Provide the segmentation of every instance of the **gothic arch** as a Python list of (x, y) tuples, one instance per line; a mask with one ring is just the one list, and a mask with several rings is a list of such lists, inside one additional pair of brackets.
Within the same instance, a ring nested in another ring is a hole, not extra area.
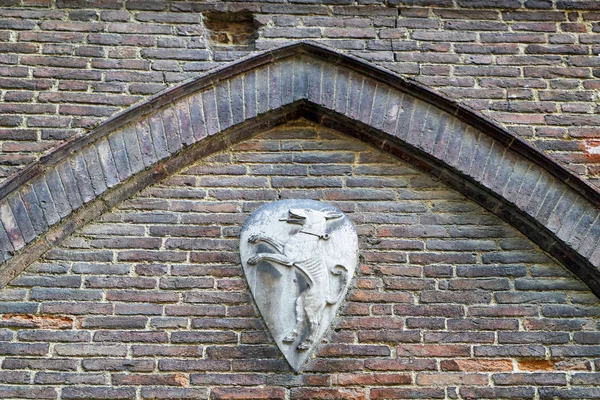
[(198, 158), (226, 148), (231, 144), (271, 127), (301, 116), (374, 144), (428, 172), (510, 223), (576, 274), (600, 297), (600, 192), (540, 152), (494, 123), (423, 87), (363, 61), (317, 45), (302, 42), (288, 45), (241, 60), (168, 90), (147, 101), (111, 118), (85, 136), (70, 141), (3, 184), (0, 191), (0, 285), (4, 285), (47, 251), (78, 228), (146, 186), (163, 178)]

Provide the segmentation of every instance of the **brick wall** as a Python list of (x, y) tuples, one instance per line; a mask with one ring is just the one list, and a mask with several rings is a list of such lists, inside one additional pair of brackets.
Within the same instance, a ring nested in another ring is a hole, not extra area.
[[(428, 176), (357, 141), (302, 121), (262, 134), (211, 157), (143, 191), (66, 240), (0, 292), (0, 398), (216, 398), (600, 398), (600, 302), (585, 285), (509, 225)], [(600, 5), (584, 0), (439, 0), (240, 2), (195, 2), (148, 0), (5, 0), (0, 6), (0, 181), (76, 135), (164, 89), (230, 61), (296, 39), (307, 38), (370, 61), (423, 84), (499, 122), (593, 184), (600, 183), (600, 133), (597, 106)], [(359, 229), (362, 261), (344, 305), (327, 338), (301, 375), (292, 374), (261, 322), (241, 272), (237, 250), (239, 226), (260, 205), (277, 199), (305, 197), (331, 202), (346, 212)], [(203, 22), (209, 12), (252, 13), (257, 29), (255, 44), (235, 47), (216, 46)]]
[[(0, 398), (252, 398), (371, 398), (599, 398), (600, 362), (600, 302), (585, 286), (508, 224), (422, 173), (354, 139), (300, 121), (262, 134), (210, 157), (150, 187), (82, 229), (0, 291), (0, 358)], [(261, 322), (242, 274), (237, 253), (239, 226), (260, 205), (277, 199), (306, 197), (331, 202), (347, 213), (359, 230), (362, 261), (340, 314), (325, 341), (300, 376), (292, 373)]]
[(109, 116), (167, 87), (249, 53), (249, 48), (210, 47), (201, 14), (211, 11), (251, 11), (259, 26), (255, 48), (260, 50), (294, 39), (308, 38), (368, 60), (416, 80), (493, 118), (593, 183), (598, 184), (600, 143), (597, 112), (599, 20), (600, 12), (597, 2), (578, 0), (392, 0), (384, 2), (341, 0), (281, 3), (263, 2), (192, 2), (153, 0), (5, 0), (0, 12), (0, 180), (4, 178), (69, 138), (82, 133)]

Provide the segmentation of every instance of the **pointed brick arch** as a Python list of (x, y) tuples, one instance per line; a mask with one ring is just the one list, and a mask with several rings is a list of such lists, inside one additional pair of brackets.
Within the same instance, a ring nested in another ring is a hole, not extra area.
[(169, 90), (110, 119), (84, 137), (71, 141), (12, 178), (0, 188), (0, 284), (4, 285), (48, 250), (85, 223), (97, 217), (131, 195), (199, 158), (223, 149), (258, 132), (302, 116), (374, 144), (430, 173), (512, 224), (585, 281), (596, 294), (600, 296), (600, 193), (592, 187), (549, 158), (495, 124), (422, 87), (365, 62), (313, 44), (295, 43), (236, 62)]

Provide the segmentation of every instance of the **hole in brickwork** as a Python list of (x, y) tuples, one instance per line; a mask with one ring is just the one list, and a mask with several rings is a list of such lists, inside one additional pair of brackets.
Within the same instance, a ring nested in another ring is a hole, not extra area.
[(235, 13), (219, 12), (204, 13), (204, 22), (205, 26), (209, 32), (209, 41), (212, 46), (232, 46), (253, 49), (256, 38), (259, 25), (250, 12), (239, 12)]

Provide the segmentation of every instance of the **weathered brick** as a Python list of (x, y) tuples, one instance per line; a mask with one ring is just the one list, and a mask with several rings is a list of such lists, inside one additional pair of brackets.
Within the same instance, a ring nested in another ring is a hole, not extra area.
[(54, 372), (41, 372), (36, 374), (34, 382), (37, 384), (59, 384), (88, 385), (99, 385), (106, 384), (106, 377), (101, 374), (74, 373)]
[(100, 316), (102, 317), (93, 316), (91, 317), (87, 317), (82, 320), (82, 327), (85, 328), (122, 329), (141, 329), (145, 328), (148, 320), (146, 317), (130, 317), (108, 316)]
[(551, 280), (520, 278), (515, 281), (515, 288), (521, 290), (586, 290), (584, 285), (578, 281), (562, 279)]
[(443, 373), (436, 373), (422, 372), (417, 375), (416, 383), (422, 385), (437, 385), (442, 384), (451, 385), (455, 384), (460, 385), (485, 385), (488, 379), (487, 375), (472, 373), (451, 373), (447, 372)]
[[(282, 102), (282, 98), (281, 94), (282, 88), (282, 80), (281, 76), (283, 67), (280, 63), (276, 63), (268, 68), (268, 78), (270, 83), (268, 93), (268, 103), (267, 110), (276, 110), (281, 106)], [(218, 97), (221, 98), (226, 94), (223, 94)]]
[(534, 303), (567, 303), (567, 298), (566, 294), (562, 293), (546, 292), (548, 293), (512, 292), (495, 293), (496, 302), (501, 303), (525, 303), (529, 304)]
[(36, 356), (44, 356), (48, 354), (49, 349), (49, 345), (46, 343), (0, 343), (0, 354), (5, 355)]
[(188, 60), (192, 61), (207, 60), (209, 59), (209, 53), (207, 50), (193, 49), (167, 49), (161, 48), (159, 49), (143, 49), (141, 53), (143, 57), (151, 59), (159, 59), (182, 60)]
[(442, 371), (453, 371), (476, 372), (485, 372), (512, 371), (513, 369), (512, 361), (509, 359), (458, 359), (454, 360), (442, 360), (440, 364)]
[(498, 343), (511, 343), (516, 344), (521, 343), (550, 344), (565, 343), (569, 342), (569, 334), (565, 332), (502, 332), (498, 332)]
[(70, 165), (72, 169), (82, 201), (85, 203), (89, 202), (95, 198), (96, 194), (94, 193), (94, 189), (83, 154), (79, 154), (72, 159)]
[(445, 398), (444, 388), (430, 388), (426, 387), (422, 388), (417, 387), (415, 388), (373, 388), (371, 391), (371, 398), (374, 399), (401, 398), (428, 398), (432, 399), (441, 398)]
[(566, 375), (561, 373), (533, 373), (531, 374), (494, 374), (492, 378), (497, 385), (513, 385), (518, 384), (541, 385), (564, 386), (567, 384)]
[(79, 331), (59, 331), (37, 330), (25, 330), (19, 332), (18, 336), (19, 340), (37, 342), (35, 341), (44, 342), (89, 342), (91, 337), (89, 332), (85, 331), (77, 332)]
[(157, 283), (154, 278), (138, 277), (118, 277), (114, 278), (98, 276), (91, 276), (86, 278), (85, 285), (90, 288), (127, 288), (150, 289), (155, 288)]
[(51, 387), (33, 387), (30, 385), (24, 386), (8, 385), (0, 387), (0, 396), (7, 398), (14, 398), (37, 399), (55, 399), (57, 395), (56, 389)]
[[(39, 230), (43, 229), (43, 232), (49, 226), (53, 225), (58, 222), (60, 218), (55, 207), (50, 195), (48, 187), (44, 180), (38, 179), (32, 183), (31, 187), (34, 191), (30, 192), (25, 192), (25, 197), (26, 205), (30, 199), (34, 201), (30, 209), (30, 215), (34, 218), (40, 218), (35, 215), (41, 214), (42, 220), (34, 225)], [(39, 205), (39, 208), (35, 207)]]
[(136, 360), (127, 359), (92, 358), (87, 358), (82, 360), (82, 366), (85, 371), (120, 371), (143, 372), (149, 372), (155, 369), (155, 361), (151, 359), (134, 359)]
[(520, 345), (514, 345), (494, 346), (483, 345), (479, 346), (474, 346), (473, 350), (475, 356), (492, 357), (545, 357), (545, 347), (538, 345), (532, 345), (528, 346)]
[(12, 286), (21, 286), (32, 287), (36, 286), (45, 287), (51, 287), (55, 288), (60, 287), (67, 287), (76, 288), (80, 287), (81, 283), (81, 278), (74, 276), (46, 276), (26, 275), (22, 275), (12, 281)]
[(464, 319), (449, 319), (447, 323), (450, 330), (468, 330), (472, 329), (485, 330), (513, 330), (517, 329), (519, 325), (519, 321), (516, 319), (501, 318), (503, 319), (485, 318), (466, 318)]
[(491, 398), (528, 398), (535, 395), (535, 387), (512, 387), (508, 388), (498, 387), (462, 387), (459, 389), (461, 396), (462, 396), (468, 399)]
[(83, 200), (80, 194), (76, 178), (75, 178), (73, 170), (69, 162), (63, 162), (56, 167), (58, 172), (68, 200), (72, 210), (75, 210), (82, 206)]
[(471, 352), (470, 346), (464, 345), (444, 345), (430, 344), (424, 345), (402, 344), (397, 347), (397, 355), (403, 357), (452, 357), (463, 356), (461, 357), (469, 356)]
[(371, 331), (360, 331), (358, 334), (359, 340), (362, 342), (375, 342), (373, 343), (388, 342), (396, 343), (403, 342), (419, 342), (421, 338), (420, 331), (416, 330), (391, 331), (387, 330), (375, 330)]
[(201, 331), (197, 332), (173, 332), (171, 336), (171, 341), (174, 343), (237, 343), (238, 335), (232, 331)]
[(169, 399), (208, 399), (208, 390), (203, 388), (174, 388), (152, 387), (144, 387), (141, 392), (144, 399), (160, 398)]
[(109, 144), (119, 179), (121, 181), (126, 180), (132, 173), (127, 155), (123, 137), (124, 137), (124, 131), (120, 131), (116, 133), (109, 136), (108, 139)]
[(230, 361), (222, 360), (197, 360), (175, 359), (163, 359), (158, 361), (158, 368), (162, 371), (226, 371), (230, 370)]
[(325, 398), (348, 399), (364, 399), (365, 397), (364, 391), (359, 389), (345, 389), (311, 388), (292, 388), (290, 392), (290, 399), (302, 399)]
[(135, 388), (130, 387), (118, 388), (83, 386), (79, 386), (75, 387), (67, 387), (62, 390), (62, 396), (66, 399), (82, 399), (99, 398), (122, 399), (135, 399), (136, 395)]
[(108, 345), (78, 344), (57, 344), (54, 349), (55, 353), (60, 356), (125, 356), (127, 352), (126, 346)]
[(77, 369), (78, 361), (74, 359), (48, 358), (25, 358), (21, 357), (13, 358), (7, 357), (3, 362), (2, 367), (7, 370), (18, 369), (46, 370), (67, 371), (72, 371)]
[(71, 289), (41, 288), (33, 288), (30, 293), (30, 298), (37, 301), (44, 300), (72, 300), (79, 301), (102, 300), (102, 292), (95, 290)]
[(182, 146), (182, 142), (179, 130), (179, 124), (177, 118), (176, 111), (174, 107), (170, 107), (163, 109), (161, 114), (161, 118), (163, 122), (163, 126), (167, 127), (165, 131), (166, 140), (169, 153), (173, 154), (180, 150)]
[(119, 343), (134, 342), (163, 343), (168, 341), (168, 337), (167, 333), (158, 331), (154, 332), (138, 331), (95, 331), (93, 338), (93, 342), (115, 342)]

